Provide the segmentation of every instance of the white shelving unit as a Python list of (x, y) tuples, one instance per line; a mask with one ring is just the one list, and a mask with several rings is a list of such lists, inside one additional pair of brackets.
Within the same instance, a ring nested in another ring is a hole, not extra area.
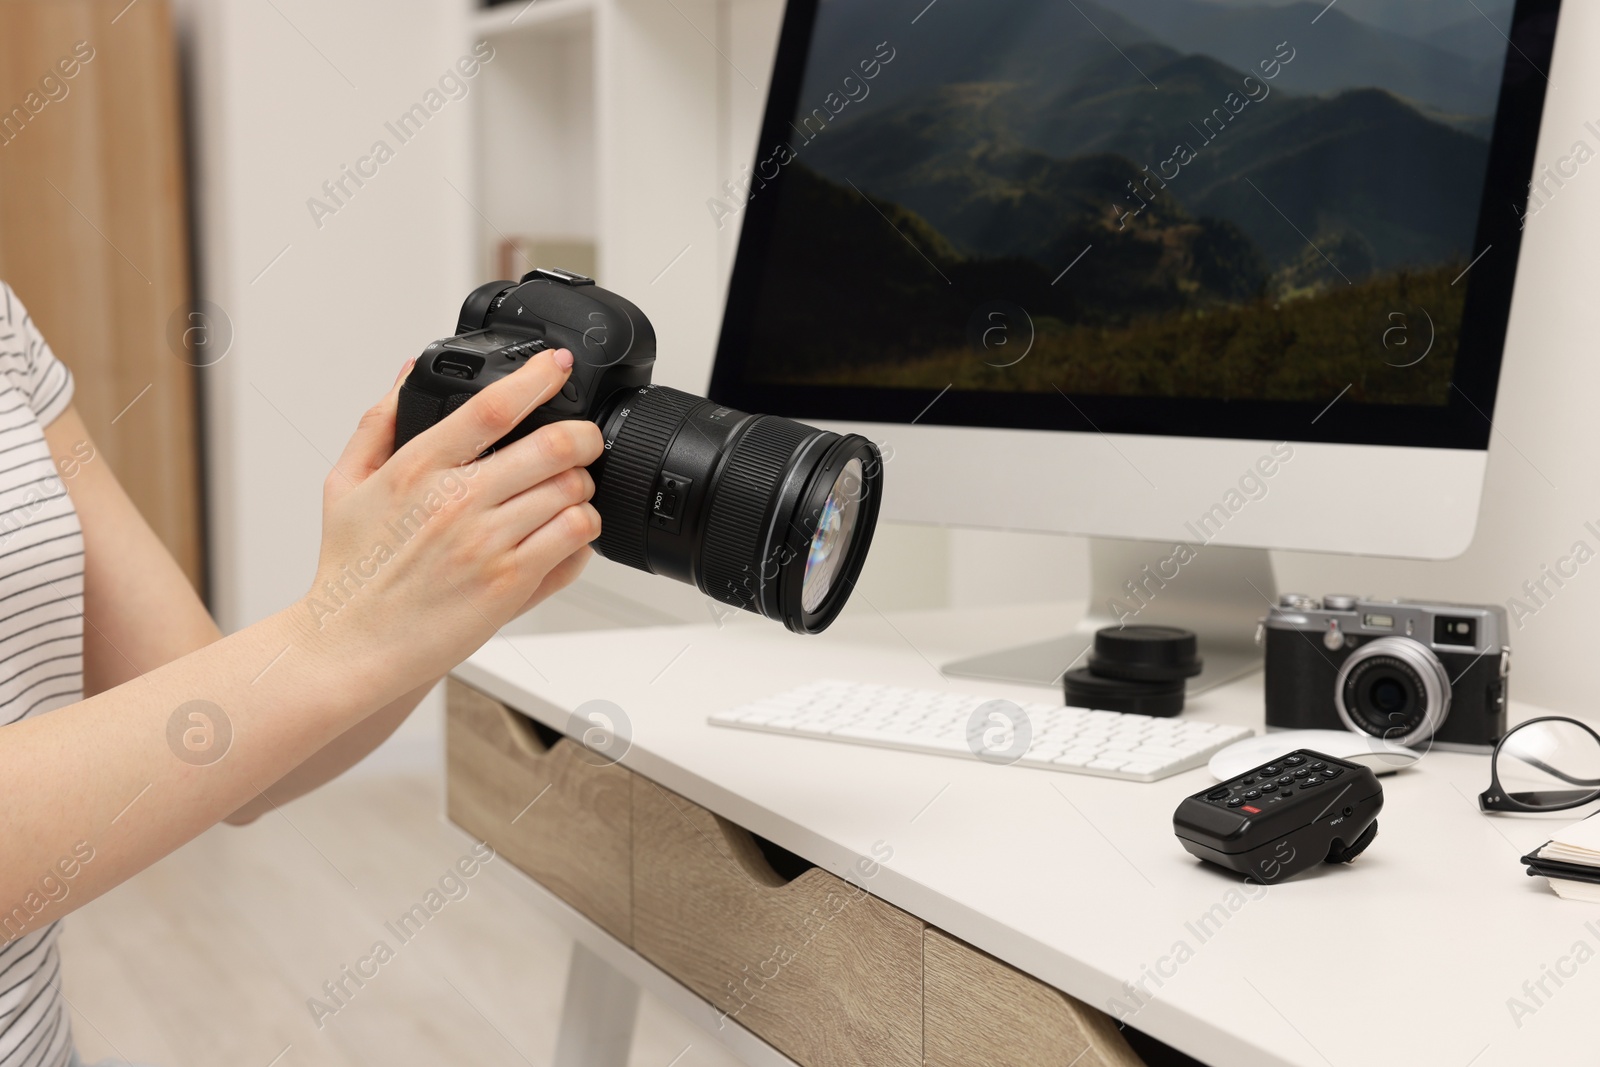
[(494, 45), (496, 58), (485, 70), (474, 136), (478, 203), (483, 204), (478, 257), (484, 271), (492, 270), (500, 241), (511, 236), (549, 242), (590, 242), (595, 248), (598, 280), (638, 303), (655, 325), (661, 344), (657, 381), (703, 391), (709, 376), (740, 216), (719, 221), (707, 205), (752, 161), (783, 8), (782, 0), (532, 0), (478, 11), (473, 30)]

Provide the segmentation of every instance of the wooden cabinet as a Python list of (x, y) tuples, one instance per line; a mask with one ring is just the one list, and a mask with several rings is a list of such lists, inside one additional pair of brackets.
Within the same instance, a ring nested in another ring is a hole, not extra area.
[[(448, 808), (450, 819), (494, 846), (502, 855), (720, 1012), (804, 1067), (1143, 1067), (1109, 1016), (930, 926), (852, 883), (805, 862), (649, 779), (607, 763), (577, 744), (452, 678), (448, 692)], [(863, 860), (863, 883), (876, 872)]]
[(224, 331), (225, 324), (193, 321), (178, 65), (169, 4), (158, 0), (0, 0), (0, 276), (12, 285), (76, 380), (76, 406), (105, 456), (150, 524), (197, 585), (203, 577), (193, 359), (181, 345), (190, 326)]
[(940, 931), (928, 929), (924, 943), (925, 1018), (924, 1023), (925, 1063), (930, 1067), (1140, 1067), (1143, 1061), (1133, 1052), (1109, 1015), (1046, 985)]
[(631, 800), (633, 774), (566, 738), (555, 735), (498, 702), (453, 679), (447, 688), (447, 809), (450, 819), (494, 847), (497, 852), (624, 943), (632, 944)]
[(635, 950), (804, 1067), (916, 1067), (922, 1060), (922, 922), (853, 885), (815, 867), (788, 871), (750, 833), (641, 777), (635, 781)]

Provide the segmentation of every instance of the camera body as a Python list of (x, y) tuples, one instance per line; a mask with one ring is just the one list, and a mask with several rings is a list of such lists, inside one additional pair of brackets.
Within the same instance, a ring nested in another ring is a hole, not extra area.
[(883, 459), (876, 445), (859, 435), (834, 433), (778, 416), (745, 413), (692, 394), (650, 383), (657, 345), (652, 324), (635, 304), (581, 276), (564, 270), (536, 269), (517, 282), (497, 280), (478, 287), (463, 303), (455, 335), (429, 343), (398, 392), (396, 449), (544, 350), (568, 349), (575, 359), (567, 381), (499, 441), (482, 443), (487, 453), (557, 420), (584, 419), (598, 423), (604, 438), (603, 456), (590, 467), (602, 529), (593, 547), (607, 559), (695, 585), (713, 599), (781, 622), (797, 633), (817, 633), (829, 626), (847, 601), (869, 549), (880, 505)]
[(430, 343), (399, 391), (397, 418), (397, 447), (449, 414), (479, 391), (517, 369), (538, 351), (566, 348), (575, 356), (570, 378), (559, 395), (548, 399), (501, 441), (484, 443), (486, 448), (502, 446), (546, 424), (565, 419), (600, 420), (604, 403), (624, 390), (649, 386), (656, 352), (654, 329), (637, 306), (582, 276), (559, 270), (539, 269), (527, 274), (519, 285), (503, 281), (481, 285), (463, 303), (456, 335)]
[(1264, 647), (1266, 722), (1269, 729), (1346, 729), (1383, 738), (1401, 746), (1427, 745), (1449, 750), (1489, 752), (1505, 730), (1510, 656), (1507, 619), (1504, 608), (1330, 595), (1320, 599), (1287, 593), (1261, 622), (1257, 639)]

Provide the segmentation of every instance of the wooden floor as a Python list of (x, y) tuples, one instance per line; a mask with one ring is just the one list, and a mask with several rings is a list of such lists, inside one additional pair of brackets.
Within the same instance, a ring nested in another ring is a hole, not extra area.
[[(466, 882), (423, 928), (403, 942), (387, 925), (425, 898), (468, 847), (467, 839), (442, 819), (441, 778), (432, 774), (375, 775), (358, 772), (245, 828), (217, 827), (123, 886), (68, 917), (63, 935), (65, 983), (80, 1052), (89, 1064), (107, 1056), (159, 1067), (330, 1067), (467, 1064), (477, 1067), (544, 1067), (552, 1057), (571, 941), (485, 872)], [(733, 1067), (736, 1063), (722, 1047), (647, 996), (641, 1005), (630, 1067)], [(362, 987), (346, 979), (350, 994), (340, 1006), (326, 996), (322, 985), (370, 954), (382, 940), (394, 953)], [(314, 996), (338, 1010), (317, 1020), (307, 1002)]]

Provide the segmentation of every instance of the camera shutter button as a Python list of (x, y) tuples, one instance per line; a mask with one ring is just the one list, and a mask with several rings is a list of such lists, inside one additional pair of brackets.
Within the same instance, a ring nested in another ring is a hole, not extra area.
[(1328, 650), (1337, 651), (1345, 645), (1345, 638), (1337, 620), (1330, 620), (1328, 628), (1323, 637), (1323, 643)]

